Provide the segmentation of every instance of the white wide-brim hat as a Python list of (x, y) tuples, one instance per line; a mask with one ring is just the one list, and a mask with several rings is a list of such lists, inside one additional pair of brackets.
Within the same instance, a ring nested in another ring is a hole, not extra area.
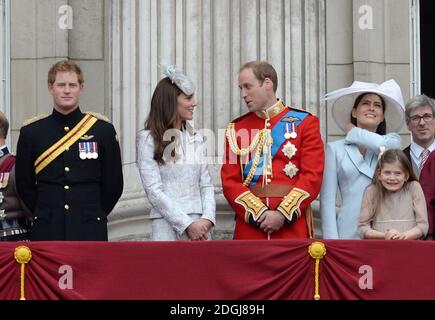
[(375, 83), (371, 83), (356, 81), (349, 87), (336, 90), (326, 94), (323, 100), (330, 101), (332, 104), (332, 115), (334, 120), (341, 129), (345, 132), (345, 127), (350, 121), (350, 116), (356, 99), (363, 93), (372, 93), (377, 94), (383, 98), (385, 102), (385, 110), (384, 115), (386, 122), (386, 129), (387, 133), (400, 131), (405, 121), (405, 113), (404, 102), (400, 87), (396, 82), (397, 81), (391, 79), (379, 85)]

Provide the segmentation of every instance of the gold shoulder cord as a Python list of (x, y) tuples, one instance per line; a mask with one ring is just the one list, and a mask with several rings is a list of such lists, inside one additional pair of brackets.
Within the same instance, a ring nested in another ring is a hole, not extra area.
[(260, 140), (259, 141), (259, 145), (257, 148), (256, 153), (253, 160), (252, 166), (246, 178), (243, 183), (244, 186), (249, 186), (249, 185), (253, 178), (257, 169), (261, 156), (263, 149), (261, 146), (263, 145), (264, 134), (261, 134)]
[(254, 157), (252, 166), (246, 178), (243, 183), (244, 186), (248, 186), (252, 180), (257, 169), (260, 158), (263, 151), (261, 147), (256, 146), (263, 146), (264, 134), (264, 130), (260, 130), (255, 136), (253, 140), (250, 145), (246, 148), (240, 148), (238, 147), (234, 123), (230, 123), (227, 128), (226, 135), (231, 151), (235, 154), (240, 157), (241, 173), (243, 179), (244, 175), (244, 170), (242, 162), (242, 157), (248, 155), (256, 148), (257, 148), (256, 152)]
[(239, 156), (245, 156), (252, 152), (258, 144), (260, 139), (261, 138), (263, 134), (263, 130), (260, 130), (255, 136), (253, 140), (250, 145), (246, 148), (241, 149), (238, 147), (235, 129), (235, 125), (234, 123), (230, 123), (227, 128), (226, 133), (227, 138), (232, 152)]

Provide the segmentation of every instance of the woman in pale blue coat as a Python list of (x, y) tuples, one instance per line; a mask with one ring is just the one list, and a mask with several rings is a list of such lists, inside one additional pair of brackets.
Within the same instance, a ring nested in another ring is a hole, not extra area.
[[(398, 133), (404, 122), (404, 103), (400, 88), (394, 80), (390, 80), (380, 85), (355, 81), (351, 87), (337, 90), (326, 95), (325, 100), (333, 101), (332, 114), (336, 123), (346, 134), (345, 139), (327, 143), (324, 174), (320, 197), (320, 209), (323, 239), (360, 239), (357, 229), (364, 190), (371, 182), (376, 166), (379, 152), (382, 148), (389, 149), (401, 147), (401, 139)], [(338, 191), (341, 197), (341, 207), (337, 210), (336, 202)]]

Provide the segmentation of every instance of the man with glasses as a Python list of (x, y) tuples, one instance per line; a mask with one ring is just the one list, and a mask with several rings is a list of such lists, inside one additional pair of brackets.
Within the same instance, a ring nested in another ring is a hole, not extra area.
[(435, 107), (435, 100), (423, 94), (413, 98), (406, 104), (405, 109), (407, 127), (411, 131), (412, 137), (412, 142), (404, 151), (412, 164), (413, 170), (418, 178), (422, 169), (431, 152), (435, 149), (435, 142), (434, 138), (435, 134), (435, 123), (434, 119)]

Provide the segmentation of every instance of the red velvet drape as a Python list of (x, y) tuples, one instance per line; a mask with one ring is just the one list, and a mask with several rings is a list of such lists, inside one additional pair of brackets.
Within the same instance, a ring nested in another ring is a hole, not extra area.
[[(308, 246), (314, 241), (308, 240), (277, 240), (273, 241), (218, 241), (196, 242), (51, 242), (1, 243), (0, 248), (0, 299), (20, 299), (20, 265), (14, 260), (14, 249), (20, 245), (26, 245), (32, 250), (32, 258), (25, 269), (25, 295), (28, 300), (45, 299), (158, 299), (189, 300), (233, 300), (298, 299), (313, 300), (314, 294), (315, 263), (308, 253)], [(346, 241), (328, 240), (322, 242), (326, 245), (327, 253), (320, 263), (320, 299), (435, 299), (435, 242), (415, 241)], [(68, 278), (73, 289), (62, 289), (58, 282), (65, 283), (65, 274), (58, 272), (62, 266), (68, 266)], [(360, 281), (367, 285), (360, 288)]]

